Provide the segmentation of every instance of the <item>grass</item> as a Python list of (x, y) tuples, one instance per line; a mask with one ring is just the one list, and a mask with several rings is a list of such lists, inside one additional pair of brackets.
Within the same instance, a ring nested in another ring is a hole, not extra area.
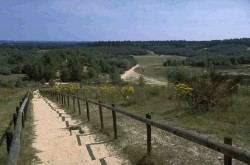
[(164, 62), (168, 59), (184, 59), (186, 58), (182, 56), (168, 55), (145, 55), (143, 56), (133, 56), (138, 63), (139, 65), (144, 66), (159, 65), (163, 65)]
[(21, 79), (25, 77), (25, 74), (17, 74), (5, 75), (1, 75), (0, 73), (0, 81), (15, 81)]
[[(28, 111), (26, 120), (25, 124), (25, 128), (22, 129), (21, 142), (21, 146), (19, 156), (18, 164), (21, 165), (29, 165), (34, 164), (34, 163), (39, 161), (38, 156), (37, 158), (36, 154), (38, 151), (34, 148), (32, 146), (33, 141), (35, 137), (34, 129), (34, 125), (33, 112), (32, 106), (31, 102), (30, 102)], [(32, 100), (32, 96), (31, 95), (30, 101), (31, 101)]]
[[(155, 79), (165, 81), (167, 80), (167, 73), (170, 70), (175, 68), (174, 66), (164, 67), (163, 64), (167, 59), (184, 59), (185, 57), (180, 56), (166, 55), (162, 56), (158, 55), (146, 55), (144, 56), (134, 56), (140, 66), (135, 69), (135, 71), (143, 75), (155, 78)], [(235, 65), (237, 66), (231, 65), (233, 66), (223, 67), (215, 67), (218, 71), (223, 72), (237, 74), (245, 74), (249, 75), (250, 73), (250, 65)], [(202, 67), (198, 67), (184, 66), (185, 69), (189, 72), (190, 76), (191, 77), (199, 75), (201, 75), (204, 70), (206, 70), (206, 68)]]
[[(13, 130), (12, 118), (12, 114), (16, 112), (16, 108), (19, 104), (20, 99), (24, 96), (28, 89), (24, 88), (17, 88), (13, 89), (5, 88), (0, 88), (0, 139), (0, 162), (4, 164), (6, 164), (7, 153), (5, 136), (4, 134), (5, 130), (9, 127), (10, 130)], [(19, 158), (22, 163), (20, 164), (30, 164), (29, 161), (34, 159), (35, 158), (32, 156), (27, 157), (28, 153), (32, 152), (31, 147), (31, 140), (30, 142), (32, 135), (30, 134), (32, 131), (32, 120), (28, 120), (32, 118), (30, 113), (29, 115), (28, 113), (27, 124), (27, 130), (26, 127), (22, 133), (22, 137), (26, 137), (22, 139), (21, 144), (25, 144), (25, 151), (21, 150)]]

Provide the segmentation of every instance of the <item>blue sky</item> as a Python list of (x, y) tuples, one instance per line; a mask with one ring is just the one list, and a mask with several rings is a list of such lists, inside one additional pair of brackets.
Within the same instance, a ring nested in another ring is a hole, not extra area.
[(28, 40), (63, 41), (86, 41), (109, 40), (210, 40), (217, 39), (246, 38), (250, 38), (250, 0), (0, 0), (0, 40)]

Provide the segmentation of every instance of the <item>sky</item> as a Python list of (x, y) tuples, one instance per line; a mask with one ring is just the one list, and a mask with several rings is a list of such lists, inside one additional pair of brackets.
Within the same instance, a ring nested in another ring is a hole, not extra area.
[(250, 38), (250, 0), (0, 0), (0, 40), (35, 41), (94, 41), (149, 40), (210, 40), (221, 39), (244, 38)]

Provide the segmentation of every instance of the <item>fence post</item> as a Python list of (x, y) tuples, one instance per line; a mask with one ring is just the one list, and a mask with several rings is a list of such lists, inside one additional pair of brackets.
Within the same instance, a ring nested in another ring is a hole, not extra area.
[[(150, 157), (151, 151), (151, 125), (147, 124), (146, 123), (147, 133), (147, 152)], [(150, 114), (146, 114), (146, 118), (149, 119), (151, 119), (151, 115)]]
[(73, 101), (73, 109), (75, 112), (75, 96), (72, 97)]
[(89, 107), (89, 105), (87, 99), (89, 98), (85, 97), (86, 101), (86, 107), (87, 115), (87, 119), (88, 123), (90, 120)]
[(16, 107), (16, 117), (18, 117), (18, 115), (19, 107)]
[(22, 100), (20, 100), (19, 102), (19, 106), (20, 108), (22, 104)]
[(67, 99), (68, 107), (68, 109), (70, 105), (69, 100), (69, 95), (67, 95)]
[(63, 104), (63, 94), (61, 92), (61, 104)]
[(80, 105), (79, 96), (77, 94), (77, 98), (78, 108), (79, 114), (81, 114), (81, 110)]
[(13, 115), (13, 118), (14, 128), (15, 130), (16, 125), (16, 121), (17, 117), (15, 112)]
[[(101, 129), (105, 128), (104, 127), (103, 121), (103, 117), (102, 106), (100, 105), (99, 106), (100, 120), (101, 125)], [(101, 101), (98, 101), (98, 103), (101, 104)]]
[(24, 112), (24, 120), (26, 120), (26, 117), (28, 105), (28, 101), (27, 101), (25, 106), (24, 109), (23, 114)]
[[(117, 126), (116, 117), (116, 113), (113, 109), (112, 112), (113, 122), (114, 136), (116, 140), (117, 138)], [(112, 107), (115, 108), (115, 104), (112, 104)]]
[(65, 94), (63, 94), (63, 107), (65, 104)]
[[(232, 157), (228, 156), (225, 154), (224, 155), (224, 165), (232, 165)], [(228, 145), (232, 146), (232, 138), (228, 137), (224, 137), (224, 144), (228, 144)]]
[(22, 127), (24, 128), (25, 127), (24, 118), (24, 113), (22, 111), (22, 117), (21, 115), (22, 119)]
[(7, 149), (7, 153), (9, 153), (12, 140), (13, 136), (12, 132), (6, 131), (6, 137)]

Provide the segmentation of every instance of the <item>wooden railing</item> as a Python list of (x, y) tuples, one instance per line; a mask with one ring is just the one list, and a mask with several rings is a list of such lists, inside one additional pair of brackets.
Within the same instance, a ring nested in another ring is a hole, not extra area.
[(25, 122), (28, 108), (30, 93), (28, 92), (25, 96), (20, 102), (20, 107), (16, 107), (16, 113), (13, 114), (14, 132), (15, 133), (9, 132), (6, 133), (7, 146), (8, 154), (7, 161), (7, 165), (16, 165), (18, 161), (20, 146), (20, 141), (22, 128), (25, 127)]
[[(81, 108), (79, 102), (81, 100), (86, 102), (86, 110), (87, 120), (90, 121), (89, 103), (91, 103), (99, 106), (101, 128), (104, 128), (103, 121), (102, 109), (103, 107), (107, 109), (112, 111), (113, 124), (114, 134), (114, 138), (117, 139), (117, 135), (116, 112), (129, 117), (146, 124), (147, 132), (147, 151), (150, 156), (151, 150), (151, 126), (166, 131), (183, 138), (216, 151), (224, 154), (224, 165), (232, 165), (232, 158), (234, 158), (250, 165), (250, 154), (249, 152), (232, 146), (232, 139), (227, 137), (224, 138), (224, 143), (215, 142), (209, 139), (193, 133), (183, 130), (164, 124), (155, 121), (151, 119), (151, 115), (147, 114), (145, 118), (135, 114), (130, 113), (120, 109), (115, 108), (115, 105), (113, 104), (110, 106), (104, 104), (99, 101), (94, 101), (87, 98), (82, 98), (77, 95), (75, 95), (47, 90), (42, 90), (41, 93), (55, 98), (59, 102), (64, 105), (69, 107), (69, 100), (71, 96), (73, 101), (72, 105), (75, 112), (76, 109), (75, 104), (75, 99), (77, 100), (78, 104), (79, 115), (81, 112)], [(67, 102), (66, 100), (67, 97)]]

